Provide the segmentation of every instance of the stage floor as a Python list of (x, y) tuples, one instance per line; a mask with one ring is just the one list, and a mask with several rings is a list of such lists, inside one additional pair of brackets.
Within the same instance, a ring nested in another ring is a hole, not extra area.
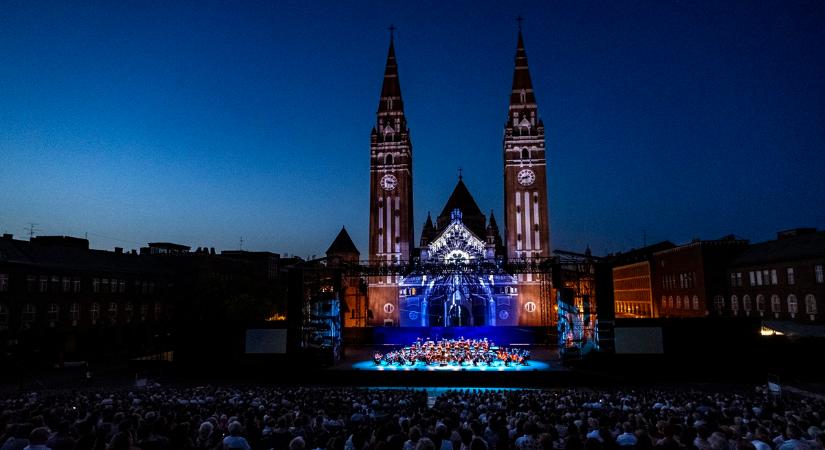
[(492, 366), (480, 365), (476, 366), (468, 365), (458, 366), (450, 365), (446, 366), (434, 365), (427, 365), (423, 363), (417, 363), (413, 365), (375, 365), (372, 356), (378, 347), (370, 346), (363, 347), (347, 347), (345, 359), (334, 367), (334, 369), (379, 372), (438, 372), (442, 373), (457, 372), (484, 372), (488, 373), (497, 372), (525, 372), (548, 371), (565, 371), (569, 370), (562, 365), (559, 359), (557, 350), (543, 347), (530, 347), (531, 353), (531, 358), (526, 365), (496, 365)]

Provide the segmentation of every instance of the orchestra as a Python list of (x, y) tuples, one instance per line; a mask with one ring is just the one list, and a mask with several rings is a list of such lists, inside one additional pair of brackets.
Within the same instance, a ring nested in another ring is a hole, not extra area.
[(413, 366), (417, 364), (444, 366), (502, 366), (521, 365), (526, 366), (530, 357), (530, 352), (526, 349), (499, 347), (486, 339), (465, 339), (461, 337), (457, 339), (443, 339), (436, 341), (419, 338), (411, 345), (384, 353), (376, 351), (373, 356), (373, 360), (376, 366), (386, 365)]

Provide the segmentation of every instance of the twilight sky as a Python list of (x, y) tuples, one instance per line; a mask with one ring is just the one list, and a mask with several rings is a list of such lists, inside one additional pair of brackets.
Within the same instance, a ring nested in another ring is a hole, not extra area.
[(665, 239), (681, 243), (696, 237), (710, 239), (731, 233), (756, 241), (772, 238), (777, 230), (825, 223), (825, 1), (632, 1), (410, 2), (286, 1), (202, 2), (152, 1), (48, 2), (7, 0), (0, 2), (0, 230), (22, 236), (30, 221), (44, 234), (88, 235), (93, 248), (136, 247), (155, 240), (235, 250), (243, 236), (244, 248), (302, 255), (322, 254), (344, 224), (364, 256), (367, 250), (369, 175), (369, 133), (375, 119), (391, 23), (395, 24), (400, 80), (413, 142), (416, 240), (428, 210), (437, 215), (455, 185), (458, 166), (481, 208), (502, 217), (502, 139), (516, 44), (516, 15), (524, 15), (524, 38), (539, 106), (547, 131), (551, 231), (554, 248), (582, 251), (588, 243), (597, 254), (622, 250)]

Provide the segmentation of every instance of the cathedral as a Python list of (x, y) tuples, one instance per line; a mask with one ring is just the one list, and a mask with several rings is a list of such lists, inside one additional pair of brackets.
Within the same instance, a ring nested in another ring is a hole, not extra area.
[(405, 115), (394, 45), (391, 37), (375, 124), (370, 135), (370, 198), (369, 265), (381, 267), (404, 267), (408, 269), (369, 277), (367, 293), (368, 325), (407, 326), (530, 326), (542, 324), (540, 318), (549, 314), (549, 302), (539, 302), (539, 296), (552, 297), (545, 292), (549, 283), (545, 275), (537, 273), (510, 274), (505, 271), (480, 271), (470, 269), (484, 263), (491, 265), (505, 261), (534, 261), (551, 256), (548, 210), (544, 125), (539, 115), (530, 75), (522, 33), (519, 28), (512, 87), (502, 146), (504, 205), (502, 219), (504, 228), (503, 239), (493, 211), (487, 217), (479, 207), (461, 177), (435, 221), (429, 214), (417, 240), (414, 233), (413, 184), (413, 156), (410, 132)]

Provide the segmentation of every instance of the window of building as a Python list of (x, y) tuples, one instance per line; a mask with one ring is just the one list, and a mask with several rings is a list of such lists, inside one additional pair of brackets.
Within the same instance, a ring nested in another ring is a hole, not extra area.
[(62, 277), (62, 292), (70, 292), (71, 288), (71, 281), (70, 277)]
[(739, 300), (737, 296), (732, 294), (731, 299), (731, 309), (734, 313), (734, 314), (738, 312), (739, 308)]
[(798, 302), (796, 297), (794, 294), (790, 294), (787, 298), (787, 302), (788, 312), (792, 315), (794, 315), (798, 313)]
[(744, 295), (743, 298), (743, 310), (748, 313), (752, 311), (752, 304), (751, 299), (749, 295)]
[(763, 276), (764, 284), (767, 285), (771, 284), (770, 279), (770, 270), (766, 269), (765, 268), (762, 272)]
[(677, 309), (681, 309), (682, 305), (681, 304), (681, 296), (677, 296), (676, 299), (675, 308)]
[(393, 156), (392, 154), (387, 154), (385, 157), (385, 165), (391, 165), (394, 163)]
[(524, 148), (522, 149), (522, 153), (521, 155), (522, 159), (529, 160), (530, 158), (530, 151), (528, 148)]
[(668, 308), (672, 309), (674, 305), (674, 301), (673, 297), (668, 297)]
[(77, 325), (80, 319), (80, 304), (76, 302), (75, 302), (71, 304), (69, 312), (70, 314), (70, 319), (73, 325)]
[(160, 303), (155, 303), (154, 306), (154, 320), (161, 320), (162, 306)]
[(749, 275), (750, 286), (756, 286), (756, 283), (755, 272), (750, 270)]
[(755, 272), (756, 278), (756, 283), (758, 286), (762, 286), (763, 284), (762, 271), (757, 271)]
[[(811, 294), (805, 296), (806, 314), (812, 315), (816, 315), (818, 310), (817, 311), (817, 306), (815, 296)], [(0, 320), (2, 320), (1, 316)]]
[(132, 320), (133, 316), (133, 303), (131, 302), (127, 302), (124, 307), (125, 317), (126, 321), (129, 322)]
[(777, 273), (776, 269), (771, 269), (770, 272), (770, 277), (771, 283), (772, 285), (776, 285), (778, 284), (778, 280)]
[(714, 303), (715, 307), (718, 312), (722, 312), (725, 308), (724, 296), (718, 295), (714, 297)]
[(100, 279), (98, 278), (94, 278), (92, 284), (93, 289), (93, 293), (99, 293), (100, 291)]
[(21, 322), (24, 327), (28, 328), (35, 321), (36, 315), (36, 308), (34, 304), (28, 303), (24, 305), (21, 316)]
[(699, 310), (699, 300), (698, 296), (694, 295), (692, 299), (693, 306), (693, 310)]
[(536, 311), (537, 307), (536, 303), (531, 301), (525, 303), (524, 308), (526, 312), (531, 313)]
[(790, 285), (794, 285), (795, 283), (795, 277), (794, 268), (790, 267), (788, 268), (787, 269), (787, 284)]
[(737, 286), (736, 281), (736, 274), (734, 273), (730, 273), (730, 285), (731, 287), (735, 287)]
[(97, 303), (93, 303), (90, 308), (90, 317), (92, 324), (96, 324), (100, 317), (100, 305)]
[(757, 310), (761, 313), (765, 312), (766, 308), (765, 300), (764, 296), (760, 294), (761, 295), (757, 295), (756, 300), (756, 304)]
[(773, 313), (777, 313), (781, 312), (781, 300), (779, 296), (775, 294), (771, 296), (771, 310)]
[(117, 303), (115, 302), (110, 302), (109, 304), (108, 311), (108, 315), (110, 320), (115, 321), (117, 317), (118, 307)]
[(4, 273), (0, 273), (0, 292), (7, 292), (9, 288), (9, 275)]
[(39, 287), (38, 291), (42, 293), (47, 292), (48, 288), (48, 282), (49, 278), (46, 276), (40, 276), (39, 279)]
[(126, 287), (126, 281), (124, 280), (119, 280), (119, 292), (121, 293), (125, 293)]
[(142, 321), (146, 321), (148, 314), (149, 307), (148, 304), (141, 304), (140, 309), (140, 320)]
[(72, 291), (78, 294), (81, 290), (81, 283), (80, 278), (76, 277), (75, 277), (73, 278), (72, 279)]
[(4, 330), (8, 329), (9, 319), (9, 310), (7, 305), (0, 303), (0, 330)]
[(815, 279), (816, 283), (821, 284), (825, 283), (825, 273), (823, 273), (823, 266), (824, 265), (820, 264), (819, 265), (815, 265)]
[(737, 287), (742, 287), (743, 285), (743, 276), (742, 272), (738, 272), (736, 273), (737, 283)]
[(47, 314), (47, 320), (50, 322), (57, 322), (59, 319), (59, 305), (56, 303), (50, 303), (48, 307)]

